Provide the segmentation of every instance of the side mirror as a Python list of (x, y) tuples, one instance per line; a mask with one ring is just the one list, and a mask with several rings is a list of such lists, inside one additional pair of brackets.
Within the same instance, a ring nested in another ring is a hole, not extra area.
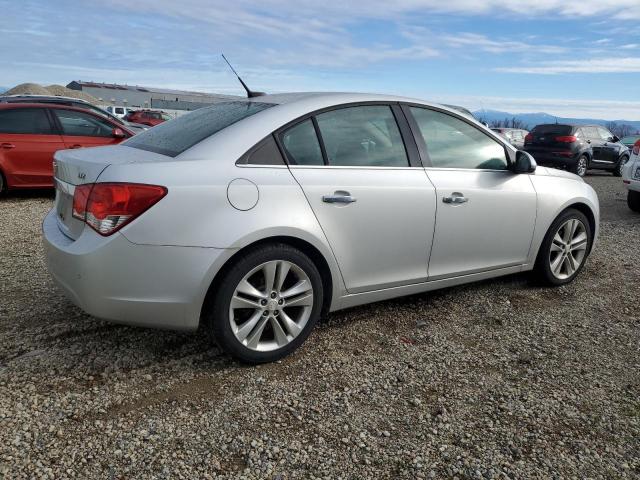
[(514, 173), (533, 173), (536, 169), (537, 165), (535, 159), (528, 153), (520, 150), (516, 152), (516, 160), (513, 169)]
[(618, 136), (614, 135), (613, 136), (610, 141), (615, 143), (620, 141), (620, 138)]
[(123, 138), (127, 137), (126, 133), (120, 128), (116, 127), (112, 129), (112, 137), (117, 138)]

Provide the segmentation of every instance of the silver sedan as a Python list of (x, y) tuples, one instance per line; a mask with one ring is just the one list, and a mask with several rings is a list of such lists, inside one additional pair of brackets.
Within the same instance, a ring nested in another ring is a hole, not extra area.
[(202, 325), (228, 353), (246, 362), (269, 362), (287, 355), (303, 343), (319, 319), (328, 312), (405, 295), (531, 270), (546, 284), (561, 285), (572, 281), (583, 267), (598, 235), (599, 207), (595, 191), (574, 174), (538, 167), (530, 156), (479, 123), (451, 108), (414, 99), (377, 95), (316, 93), (272, 95), (212, 105), (150, 129), (117, 146), (57, 152), (55, 159), (56, 202), (43, 224), (45, 249), (50, 272), (67, 296), (89, 314), (115, 322), (192, 331)]

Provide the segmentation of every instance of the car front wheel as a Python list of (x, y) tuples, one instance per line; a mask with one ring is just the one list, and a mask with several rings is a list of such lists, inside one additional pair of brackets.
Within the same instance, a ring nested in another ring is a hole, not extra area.
[(591, 248), (592, 235), (588, 218), (581, 212), (574, 209), (568, 209), (555, 220), (549, 229), (541, 245), (535, 267), (538, 276), (544, 283), (555, 286), (567, 284), (575, 278), (583, 267)]
[(297, 349), (309, 335), (319, 318), (323, 301), (323, 288), (320, 273), (311, 259), (301, 251), (286, 244), (269, 244), (251, 251), (228, 268), (223, 279), (218, 285), (209, 322), (214, 338), (221, 348), (234, 357), (246, 363), (262, 363), (276, 361)]
[(629, 159), (627, 156), (623, 156), (619, 161), (614, 170), (613, 171), (614, 176), (619, 177), (623, 176), (623, 170), (626, 163)]

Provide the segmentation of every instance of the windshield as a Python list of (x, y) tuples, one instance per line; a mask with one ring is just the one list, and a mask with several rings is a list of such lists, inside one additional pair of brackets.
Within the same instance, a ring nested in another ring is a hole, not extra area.
[(174, 157), (208, 137), (225, 128), (241, 120), (273, 106), (274, 104), (243, 101), (235, 101), (217, 104), (199, 109), (173, 120), (168, 121), (135, 136), (122, 144), (124, 145)]

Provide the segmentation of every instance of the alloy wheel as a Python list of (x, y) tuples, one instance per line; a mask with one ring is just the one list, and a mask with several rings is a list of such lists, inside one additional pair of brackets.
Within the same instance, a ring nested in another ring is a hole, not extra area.
[(238, 341), (251, 350), (264, 352), (271, 351), (284, 347), (296, 338), (303, 330), (310, 318), (313, 306), (314, 294), (311, 280), (304, 270), (292, 262), (283, 260), (272, 260), (259, 265), (246, 274), (236, 287), (229, 308), (229, 320), (232, 331)]
[(578, 159), (577, 169), (576, 169), (578, 176), (582, 177), (585, 176), (587, 169), (587, 161), (586, 157), (583, 156)]
[(586, 228), (582, 221), (572, 218), (563, 223), (554, 235), (550, 249), (549, 260), (550, 270), (555, 277), (561, 280), (571, 277), (581, 266), (586, 256), (588, 239)]

